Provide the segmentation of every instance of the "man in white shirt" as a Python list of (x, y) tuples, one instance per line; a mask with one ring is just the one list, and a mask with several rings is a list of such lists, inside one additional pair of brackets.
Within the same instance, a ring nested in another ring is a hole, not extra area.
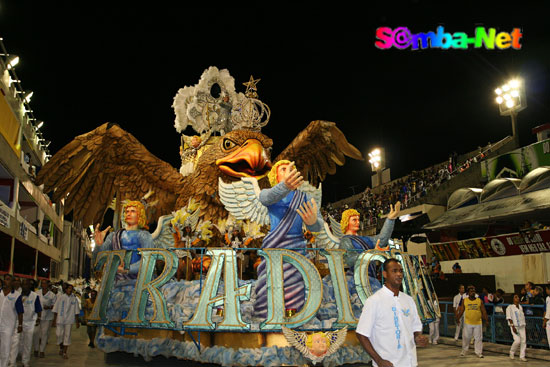
[(25, 277), (22, 282), (22, 288), (21, 299), (24, 307), (23, 322), (23, 330), (14, 341), (11, 346), (10, 359), (10, 364), (14, 366), (16, 365), (16, 358), (20, 351), (21, 351), (23, 367), (29, 367), (31, 348), (32, 350), (33, 335), (35, 326), (39, 324), (41, 319), (41, 313), (42, 309), (39, 298), (37, 293), (31, 291), (31, 281)]
[(543, 329), (546, 329), (547, 339), (550, 347), (550, 323), (548, 322), (550, 319), (550, 284), (545, 287), (546, 296), (547, 294), (545, 305), (546, 303), (545, 310), (545, 314), (543, 320)]
[(514, 359), (515, 352), (520, 344), (520, 361), (526, 361), (525, 357), (526, 347), (526, 334), (525, 327), (526, 325), (525, 318), (522, 306), (520, 304), (520, 300), (519, 295), (515, 294), (513, 300), (513, 304), (508, 306), (506, 309), (506, 318), (510, 326), (512, 334), (514, 341), (510, 349), (510, 358)]
[(9, 274), (4, 274), (4, 284), (2, 289), (0, 292), (0, 367), (7, 367), (9, 361), (12, 339), (14, 332), (21, 333), (23, 329), (23, 317), (24, 309), (20, 293), (13, 291), (12, 286), (13, 276)]
[(34, 334), (34, 353), (36, 357), (44, 358), (44, 353), (48, 338), (49, 332), (53, 318), (52, 310), (57, 296), (50, 290), (50, 280), (41, 280), (41, 290), (38, 291), (38, 295), (42, 306), (42, 319), (40, 323), (36, 328)]
[(454, 339), (456, 341), (458, 341), (463, 324), (463, 322), (464, 318), (462, 316), (459, 320), (456, 317), (458, 314), (458, 309), (464, 296), (465, 292), (465, 288), (463, 284), (459, 284), (459, 293), (453, 297), (453, 309), (455, 316), (455, 320), (456, 327)]
[(384, 287), (368, 298), (364, 305), (361, 316), (356, 329), (356, 335), (363, 347), (372, 358), (374, 367), (417, 367), (416, 345), (427, 346), (427, 337), (422, 335), (422, 326), (414, 300), (408, 295), (399, 291), (403, 278), (403, 269), (401, 265), (395, 258), (385, 260), (383, 267), (383, 274), (385, 281)]
[(73, 294), (73, 285), (66, 283), (64, 290), (66, 292), (58, 297), (56, 302), (52, 311), (54, 315), (52, 323), (52, 327), (56, 327), (57, 344), (60, 346), (60, 350), (59, 354), (63, 356), (64, 359), (68, 359), (67, 351), (68, 347), (71, 343), (71, 330), (72, 324), (76, 322), (76, 327), (80, 328), (80, 322), (79, 318), (80, 310), (77, 299)]

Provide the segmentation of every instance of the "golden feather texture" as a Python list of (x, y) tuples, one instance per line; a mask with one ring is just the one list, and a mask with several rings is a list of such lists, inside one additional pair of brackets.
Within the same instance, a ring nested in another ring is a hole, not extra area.
[[(148, 209), (149, 221), (155, 221), (158, 217), (179, 209), (187, 204), (191, 198), (200, 204), (202, 219), (214, 222), (227, 218), (228, 214), (218, 197), (218, 177), (222, 178), (226, 183), (241, 179), (222, 172), (216, 164), (217, 160), (227, 156), (251, 139), (258, 140), (268, 156), (274, 141), (261, 133), (247, 130), (238, 130), (230, 132), (221, 137), (213, 137), (198, 160), (194, 172), (184, 177), (172, 166), (153, 155), (132, 135), (115, 124), (105, 123), (92, 131), (77, 137), (57, 152), (40, 171), (37, 177), (37, 185), (44, 184), (44, 193), (54, 192), (51, 199), (55, 202), (65, 198), (65, 214), (73, 211), (74, 220), (81, 220), (84, 226), (100, 223), (115, 194), (119, 200), (138, 200), (150, 190), (155, 191), (151, 200), (159, 201), (156, 206)], [(312, 121), (276, 159), (294, 160), (306, 179), (315, 185), (329, 174), (336, 173), (336, 167), (344, 164), (346, 156), (356, 159), (362, 159), (360, 152), (347, 141), (344, 135), (331, 121)], [(267, 178), (259, 180), (260, 188), (268, 187)], [(226, 150), (224, 143), (228, 138), (234, 146)]]

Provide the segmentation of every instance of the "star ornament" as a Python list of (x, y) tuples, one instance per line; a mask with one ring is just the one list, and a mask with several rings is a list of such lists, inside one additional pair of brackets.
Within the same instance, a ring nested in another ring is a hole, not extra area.
[(256, 92), (257, 92), (257, 85), (260, 81), (262, 79), (254, 79), (252, 75), (251, 74), (250, 80), (242, 84), (247, 87), (245, 94), (248, 97), (252, 97), (254, 98), (258, 96)]

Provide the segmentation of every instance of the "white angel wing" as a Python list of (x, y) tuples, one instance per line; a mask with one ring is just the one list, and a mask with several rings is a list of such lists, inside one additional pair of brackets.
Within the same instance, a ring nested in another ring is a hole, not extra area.
[(320, 183), (318, 188), (316, 188), (310, 184), (308, 183), (310, 182), (305, 181), (300, 185), (299, 190), (305, 193), (310, 197), (314, 199), (316, 203), (318, 208), (321, 208), (322, 204), (322, 187)]
[(340, 223), (334, 219), (331, 215), (329, 215), (330, 225), (330, 227), (334, 236), (340, 239), (341, 238), (342, 238), (344, 234), (342, 232)]
[(329, 348), (328, 348), (326, 356), (332, 355), (333, 353), (337, 351), (339, 347), (343, 344), (346, 338), (347, 332), (347, 326), (339, 330), (332, 332), (326, 332), (327, 335), (331, 341)]
[(152, 235), (153, 241), (157, 248), (167, 248), (174, 247), (174, 239), (172, 233), (173, 233), (170, 228), (170, 221), (174, 218), (173, 214), (170, 214), (159, 217), (157, 227), (155, 231)]
[(324, 223), (323, 227), (321, 231), (314, 234), (316, 235), (315, 240), (315, 244), (317, 248), (326, 248), (330, 249), (335, 248), (340, 248), (340, 238), (333, 235), (327, 223), (323, 222)]
[(225, 183), (219, 177), (219, 192), (220, 200), (228, 211), (238, 220), (244, 220), (248, 219), (262, 225), (270, 225), (268, 210), (259, 200), (260, 190), (257, 180), (254, 178), (241, 178), (241, 180), (231, 183)]

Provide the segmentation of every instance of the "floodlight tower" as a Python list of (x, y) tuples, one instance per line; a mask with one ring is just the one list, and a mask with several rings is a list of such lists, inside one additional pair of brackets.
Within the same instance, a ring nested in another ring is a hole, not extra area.
[(517, 147), (519, 147), (519, 137), (517, 123), (517, 114), (527, 107), (524, 83), (522, 79), (513, 79), (495, 90), (497, 95), (496, 100), (499, 106), (499, 113), (504, 116), (508, 115), (511, 116), (512, 123), (513, 137)]

